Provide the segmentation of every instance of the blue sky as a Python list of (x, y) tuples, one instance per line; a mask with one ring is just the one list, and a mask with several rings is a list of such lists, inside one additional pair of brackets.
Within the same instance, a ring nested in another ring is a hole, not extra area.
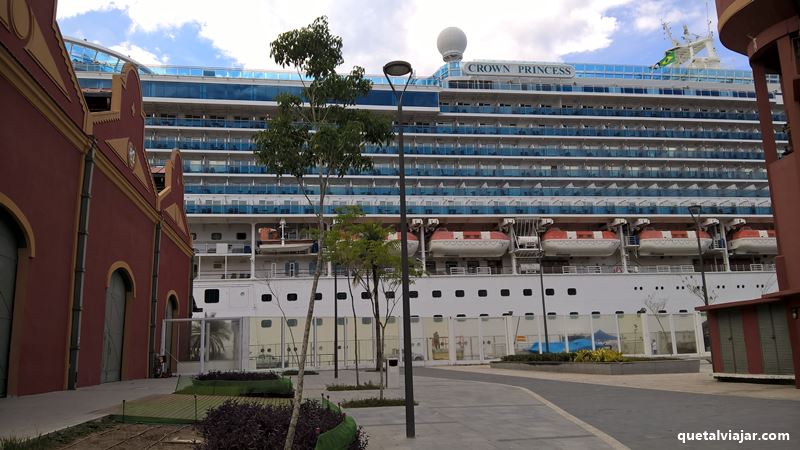
[[(671, 45), (661, 29), (661, 20), (669, 22), (676, 37), (681, 36), (683, 23), (694, 33), (705, 34), (710, 18), (712, 30), (716, 31), (716, 15), (713, 1), (689, 0), (494, 0), (488, 8), (486, 3), (472, 5), (468, 2), (408, 0), (401, 2), (385, 0), (228, 0), (224, 2), (199, 0), (59, 0), (58, 21), (64, 35), (88, 40), (114, 49), (143, 63), (219, 67), (277, 68), (268, 56), (268, 45), (280, 32), (308, 24), (319, 15), (327, 15), (333, 31), (344, 38), (345, 69), (355, 65), (364, 66), (369, 73), (379, 73), (383, 62), (395, 59), (410, 60), (418, 75), (428, 75), (442, 64), (436, 46), (436, 36), (446, 26), (456, 26), (464, 30), (469, 40), (464, 59), (590, 62), (653, 65)], [(716, 47), (725, 68), (748, 69), (747, 59), (724, 48), (717, 39)]]

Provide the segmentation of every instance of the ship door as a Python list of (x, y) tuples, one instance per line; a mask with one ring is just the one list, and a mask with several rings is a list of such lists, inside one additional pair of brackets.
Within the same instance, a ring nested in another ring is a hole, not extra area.
[(789, 332), (786, 314), (786, 308), (771, 304), (758, 306), (758, 315), (760, 338), (763, 362), (763, 369), (765, 374), (793, 374), (792, 353), (789, 338)]
[(106, 293), (105, 314), (101, 376), (101, 383), (121, 381), (121, 376), (124, 336), (125, 310), (128, 289), (123, 274), (118, 270), (113, 273)]
[(724, 373), (747, 373), (747, 366), (746, 353), (741, 312), (737, 309), (718, 311), (718, 317), (721, 353)]
[(7, 221), (0, 214), (0, 397), (5, 397), (7, 393), (7, 385), (13, 311), (19, 242), (13, 229)]

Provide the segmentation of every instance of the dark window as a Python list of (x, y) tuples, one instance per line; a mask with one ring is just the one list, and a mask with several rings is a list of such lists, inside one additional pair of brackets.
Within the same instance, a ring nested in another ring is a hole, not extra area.
[(318, 326), (322, 326), (323, 324), (323, 318), (316, 318), (316, 325)]
[(317, 301), (323, 300), (322, 299), (322, 293), (320, 292), (316, 292), (315, 295), (314, 299)]
[(481, 297), (487, 297), (488, 293), (487, 294), (487, 290), (483, 289), (479, 289), (481, 290), (478, 290), (478, 296)]
[(410, 321), (412, 323), (418, 323), (420, 320), (419, 316), (411, 316)]
[(296, 293), (291, 293), (287, 294), (287, 300), (290, 301), (296, 301), (297, 299), (298, 298)]
[(364, 325), (368, 325), (372, 323), (372, 318), (370, 317), (363, 317), (362, 320), (362, 324)]
[(369, 299), (371, 298), (371, 294), (368, 292), (365, 291), (361, 293), (361, 298), (364, 299)]
[(510, 296), (510, 290), (508, 289), (501, 289), (500, 294), (501, 292), (501, 296), (506, 297)]
[(433, 321), (436, 322), (442, 322), (443, 320), (443, 319), (442, 315), (434, 315), (433, 317)]
[(436, 290), (432, 291), (432, 297), (435, 298), (439, 298), (443, 295), (442, 294), (440, 290)]
[(576, 288), (568, 288), (567, 290), (567, 294), (571, 296), (573, 296), (577, 294), (577, 292)]
[(418, 298), (418, 291), (409, 291), (409, 298)]
[(532, 296), (532, 289), (523, 289), (523, 296)]
[(484, 313), (479, 315), (481, 316), (479, 317), (488, 317), (488, 314)]
[(345, 292), (338, 292), (336, 296), (337, 299), (340, 300), (346, 300), (347, 298), (347, 293)]
[(392, 324), (396, 323), (396, 317), (390, 316), (389, 318), (388, 316), (387, 322), (388, 324)]
[(555, 292), (553, 288), (549, 288), (545, 289), (545, 294), (548, 296), (552, 296), (556, 293)]
[(221, 240), (222, 238), (222, 234), (218, 232), (216, 232), (211, 234), (211, 240)]
[(272, 321), (268, 319), (264, 319), (266, 320), (261, 320), (261, 327), (264, 328), (270, 328), (272, 325)]
[(293, 327), (297, 326), (298, 322), (298, 320), (296, 319), (287, 319), (287, 324), (289, 327)]
[(204, 302), (207, 303), (219, 303), (219, 289), (206, 289), (204, 293)]
[(455, 296), (459, 298), (466, 296), (465, 295), (464, 290), (456, 290), (455, 292)]
[(385, 298), (388, 299), (394, 299), (395, 297), (395, 292), (391, 291), (387, 292), (385, 292)]
[(262, 302), (271, 302), (272, 300), (272, 294), (262, 294), (261, 299)]
[(197, 237), (196, 233), (190, 233), (191, 237), (192, 240), (196, 240), (197, 238)]
[(239, 240), (246, 240), (247, 238), (247, 236), (245, 232), (237, 232), (236, 235), (236, 239)]
[(463, 318), (467, 316), (464, 314), (457, 314), (458, 315), (455, 317), (459, 318)]
[(337, 325), (342, 326), (346, 325), (345, 324), (345, 318), (340, 318), (342, 317), (338, 318), (337, 319)]

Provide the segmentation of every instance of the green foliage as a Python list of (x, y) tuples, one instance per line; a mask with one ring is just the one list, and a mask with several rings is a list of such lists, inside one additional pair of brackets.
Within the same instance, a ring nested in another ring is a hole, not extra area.
[(293, 395), (294, 392), (291, 380), (287, 378), (281, 378), (277, 379), (251, 380), (244, 381), (242, 380), (202, 380), (194, 379), (190, 385), (176, 391), (177, 394), (211, 395), (234, 396), (283, 397)]
[(326, 386), (326, 390), (331, 391), (342, 391), (365, 390), (376, 390), (380, 389), (380, 386), (375, 384), (371, 381), (363, 384), (354, 385), (340, 384), (332, 384)]
[(624, 361), (623, 355), (617, 351), (609, 349), (599, 349), (594, 351), (588, 350), (580, 350), (574, 354), (573, 361), (576, 362), (620, 362)]
[[(358, 399), (350, 400), (340, 403), (340, 406), (344, 408), (357, 408), (372, 407), (395, 406), (405, 406), (405, 399), (398, 398), (396, 399), (383, 399), (372, 397), (374, 398)], [(415, 400), (414, 405), (418, 404)]]
[(507, 362), (571, 362), (574, 356), (574, 353), (566, 352), (562, 352), (558, 353), (530, 353), (511, 355), (503, 356), (500, 361)]
[(393, 133), (390, 119), (386, 116), (349, 107), (355, 104), (357, 98), (368, 95), (373, 83), (364, 77), (364, 69), (356, 66), (346, 75), (336, 74), (335, 68), (343, 63), (341, 38), (330, 34), (326, 17), (320, 17), (309, 26), (283, 33), (270, 45), (272, 58), (283, 67), (293, 67), (305, 78), (301, 96), (285, 93), (277, 97), (278, 111), (270, 121), (268, 129), (255, 134), (256, 154), (260, 162), (277, 175), (290, 175), (299, 180), (313, 170), (318, 170), (323, 198), (329, 176), (341, 177), (349, 171), (362, 171), (372, 167), (372, 159), (361, 152), (363, 144), (383, 145), (391, 140)]

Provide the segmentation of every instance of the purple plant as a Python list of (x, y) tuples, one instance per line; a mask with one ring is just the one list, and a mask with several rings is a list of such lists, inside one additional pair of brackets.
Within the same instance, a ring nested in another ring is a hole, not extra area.
[[(274, 449), (283, 447), (291, 414), (291, 405), (267, 406), (253, 403), (227, 401), (218, 407), (209, 411), (206, 417), (195, 426), (203, 438), (203, 442), (196, 448), (205, 450), (218, 449), (265, 449)], [(345, 414), (333, 411), (316, 401), (307, 401), (302, 404), (293, 449), (299, 450), (314, 449), (318, 435), (338, 426), (344, 418)], [(349, 448), (353, 450), (364, 450), (368, 443), (368, 436), (359, 426), (356, 438)]]
[(236, 381), (249, 381), (272, 380), (276, 380), (282, 378), (276, 372), (250, 372), (228, 371), (211, 371), (206, 373), (197, 375), (195, 379), (203, 381), (215, 380)]

